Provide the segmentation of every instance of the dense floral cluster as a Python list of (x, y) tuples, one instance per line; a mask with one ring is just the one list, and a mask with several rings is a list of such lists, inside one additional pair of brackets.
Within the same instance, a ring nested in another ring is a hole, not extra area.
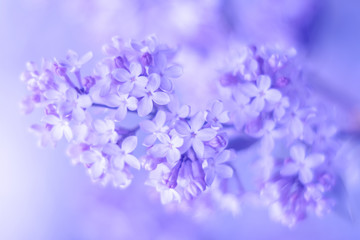
[(333, 204), (333, 200), (327, 197), (334, 186), (336, 177), (333, 170), (335, 158), (341, 144), (336, 137), (337, 130), (332, 118), (331, 109), (323, 104), (320, 98), (313, 94), (302, 77), (301, 70), (295, 63), (296, 50), (292, 49), (285, 51), (275, 49), (248, 47), (233, 52), (225, 68), (219, 84), (224, 101), (227, 105), (230, 112), (231, 122), (237, 129), (236, 134), (242, 134), (253, 138), (259, 143), (257, 153), (256, 171), (261, 173), (258, 180), (259, 193), (261, 197), (270, 207), (271, 215), (277, 220), (291, 226), (299, 220), (305, 218), (309, 209), (315, 210), (316, 214), (321, 215), (328, 211)]
[[(174, 93), (172, 81), (182, 75), (182, 68), (172, 62), (176, 50), (157, 43), (156, 37), (150, 37), (144, 41), (127, 44), (118, 38), (113, 38), (112, 44), (102, 47), (106, 57), (97, 64), (93, 74), (82, 77), (81, 68), (93, 56), (89, 52), (80, 58), (74, 51), (69, 51), (65, 60), (44, 60), (40, 69), (33, 63), (27, 63), (27, 71), (21, 76), (32, 94), (23, 101), (25, 112), (29, 113), (35, 108), (45, 109), (41, 124), (36, 124), (31, 127), (41, 136), (41, 146), (53, 145), (64, 137), (69, 143), (68, 154), (75, 163), (81, 163), (87, 168), (92, 179), (104, 183), (111, 181), (115, 186), (126, 187), (130, 184), (132, 179), (131, 168), (140, 169), (141, 165), (151, 172), (147, 183), (161, 193), (161, 201), (165, 203), (193, 198), (210, 186), (216, 176), (228, 178), (232, 176), (232, 169), (225, 164), (230, 158), (230, 152), (226, 149), (226, 136), (221, 130), (222, 124), (229, 120), (221, 102), (216, 100), (211, 109), (191, 114), (189, 106), (181, 106)], [(139, 129), (150, 134), (145, 138), (143, 145), (148, 149), (142, 158), (133, 156), (133, 152), (139, 143), (136, 134)], [(136, 115), (141, 122), (132, 129), (125, 128), (121, 124), (129, 113)]]
[[(293, 59), (296, 53), (293, 49), (287, 51), (265, 48), (245, 47), (233, 52), (223, 68), (218, 85), (220, 97), (212, 102), (211, 108), (192, 113), (189, 105), (181, 105), (172, 85), (182, 75), (182, 68), (174, 62), (176, 50), (160, 43), (152, 36), (141, 42), (132, 41), (127, 43), (116, 37), (112, 38), (112, 43), (103, 47), (106, 57), (97, 63), (92, 74), (83, 75), (81, 67), (93, 57), (90, 52), (81, 57), (69, 50), (65, 60), (43, 60), (40, 68), (29, 62), (22, 78), (31, 94), (22, 102), (25, 113), (30, 113), (36, 108), (43, 109), (42, 123), (31, 127), (40, 137), (40, 146), (53, 145), (64, 137), (69, 143), (67, 153), (75, 163), (81, 163), (86, 167), (93, 181), (104, 183), (111, 182), (116, 186), (123, 188), (128, 186), (132, 179), (131, 168), (149, 170), (149, 177), (146, 183), (160, 193), (161, 203), (178, 202), (195, 198), (205, 191), (210, 192), (213, 199), (232, 199), (222, 204), (228, 204), (241, 195), (224, 186), (233, 176), (238, 182), (237, 190), (244, 190), (234, 167), (237, 146), (242, 145), (241, 137), (246, 136), (258, 143), (256, 169), (259, 174), (257, 191), (262, 201), (269, 204), (272, 216), (289, 226), (306, 217), (309, 208), (321, 215), (333, 206), (333, 200), (326, 196), (336, 184), (336, 177), (331, 169), (340, 145), (335, 137), (337, 130), (333, 124), (329, 110), (311, 91), (302, 78), (301, 70)], [(147, 149), (143, 155), (133, 153), (139, 144), (137, 134), (140, 130), (147, 134), (142, 144)], [(129, 129), (127, 118), (131, 115), (136, 118), (137, 125)]]

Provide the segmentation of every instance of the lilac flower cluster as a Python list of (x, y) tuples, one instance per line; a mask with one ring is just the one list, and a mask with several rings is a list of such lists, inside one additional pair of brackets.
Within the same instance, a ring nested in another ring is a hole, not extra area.
[[(225, 164), (230, 158), (228, 150), (224, 150), (227, 142), (226, 137), (221, 130), (222, 124), (229, 120), (221, 102), (216, 100), (211, 109), (192, 114), (188, 105), (180, 105), (173, 89), (173, 81), (181, 76), (182, 68), (173, 62), (176, 50), (159, 43), (153, 35), (141, 42), (133, 41), (128, 43), (114, 36), (112, 43), (102, 47), (106, 57), (97, 63), (93, 74), (83, 76), (82, 68), (92, 57), (92, 52), (80, 57), (74, 51), (69, 51), (65, 60), (43, 60), (40, 69), (33, 63), (29, 63), (21, 78), (26, 84), (31, 94), (23, 101), (23, 109), (29, 114), (36, 108), (42, 108), (44, 114), (41, 124), (36, 124), (31, 127), (40, 137), (40, 146), (54, 145), (64, 137), (70, 143), (67, 152), (74, 163), (80, 163), (85, 166), (93, 180), (105, 184), (111, 181), (114, 186), (125, 188), (132, 182), (131, 168), (140, 169), (142, 165), (150, 172), (147, 184), (154, 187), (160, 194), (163, 203), (196, 197), (213, 183), (215, 176), (226, 178), (232, 177), (232, 168)], [(149, 134), (142, 144), (147, 148), (145, 156), (135, 157), (133, 153), (138, 145), (138, 138), (136, 134), (140, 129)], [(122, 126), (129, 113), (138, 118), (139, 124), (132, 129)]]
[[(162, 203), (181, 202), (187, 204), (205, 192), (199, 200), (204, 205), (219, 205), (234, 212), (238, 212), (238, 203), (245, 190), (237, 171), (236, 151), (256, 146), (256, 170), (258, 174), (256, 194), (269, 206), (271, 214), (275, 219), (289, 226), (304, 218), (310, 210), (321, 216), (334, 205), (334, 199), (328, 197), (336, 184), (334, 165), (341, 142), (337, 137), (337, 129), (327, 107), (308, 86), (296, 61), (294, 49), (287, 50), (250, 47), (236, 48), (222, 69), (221, 76), (217, 84), (220, 97), (212, 102), (209, 108), (193, 113), (190, 106), (181, 104), (174, 90), (173, 81), (181, 81), (182, 68), (174, 62), (176, 50), (158, 42), (154, 35), (140, 42), (135, 41), (125, 42), (116, 36), (103, 49), (105, 57), (97, 63), (93, 73), (84, 76), (82, 66), (92, 59), (92, 52), (81, 56), (70, 50), (64, 60), (43, 60), (40, 68), (33, 63), (28, 63), (21, 77), (30, 92), (29, 96), (25, 98), (22, 105), (25, 112), (30, 114), (36, 107), (43, 110), (42, 124), (32, 124), (31, 129), (39, 135), (41, 146), (53, 146), (64, 137), (69, 143), (67, 153), (74, 163), (83, 164), (94, 182), (109, 183), (125, 189), (131, 182), (133, 177), (131, 170), (143, 168), (150, 172), (146, 184), (158, 192)], [(136, 150), (141, 140), (146, 154), (140, 155)], [(128, 127), (129, 116), (139, 122), (133, 128)], [(139, 131), (147, 134), (143, 141), (136, 136)], [(251, 139), (255, 145), (243, 144), (244, 139)]]
[(306, 217), (308, 211), (313, 210), (318, 215), (322, 215), (330, 209), (335, 201), (327, 197), (335, 185), (334, 161), (340, 145), (340, 141), (336, 137), (337, 130), (331, 116), (331, 109), (323, 104), (320, 98), (313, 94), (302, 76), (302, 72), (296, 63), (296, 51), (292, 49), (284, 51), (276, 49), (249, 47), (245, 47), (233, 52), (223, 70), (219, 83), (220, 92), (226, 105), (230, 112), (231, 122), (237, 130), (236, 135), (244, 135), (252, 138), (258, 143), (257, 154), (256, 171), (261, 173), (257, 180), (260, 197), (270, 207), (271, 217), (289, 226)]

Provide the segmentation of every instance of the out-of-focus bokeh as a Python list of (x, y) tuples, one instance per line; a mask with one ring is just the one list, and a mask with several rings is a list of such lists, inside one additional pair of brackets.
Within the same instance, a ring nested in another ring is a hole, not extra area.
[[(321, 218), (312, 217), (290, 229), (272, 221), (268, 216), (266, 209), (248, 206), (242, 208), (239, 215), (233, 216), (227, 212), (215, 213), (204, 219), (195, 218), (189, 214), (171, 212), (162, 206), (158, 200), (152, 200), (148, 190), (143, 184), (143, 172), (128, 189), (122, 190), (93, 184), (81, 166), (72, 166), (65, 154), (65, 145), (60, 145), (55, 149), (38, 149), (35, 138), (28, 131), (28, 125), (39, 120), (39, 116), (24, 117), (20, 114), (19, 103), (26, 92), (25, 86), (18, 80), (27, 60), (40, 61), (41, 57), (64, 57), (67, 50), (72, 48), (81, 54), (90, 50), (94, 52), (95, 60), (100, 58), (102, 44), (108, 42), (114, 34), (126, 38), (142, 39), (149, 34), (155, 33), (161, 41), (180, 48), (179, 62), (183, 64), (185, 69), (183, 81), (193, 81), (191, 89), (185, 84), (177, 84), (176, 87), (184, 102), (200, 102), (198, 109), (207, 104), (206, 97), (211, 95), (211, 82), (222, 59), (221, 55), (235, 42), (239, 41), (248, 44), (276, 44), (296, 47), (306, 61), (305, 66), (310, 72), (314, 87), (345, 109), (344, 127), (360, 133), (360, 29), (360, 2), (354, 0), (345, 2), (333, 0), (324, 1), (314, 0), (207, 0), (201, 1), (179, 0), (67, 0), (59, 1), (33, 0), (1, 0), (0, 5), (0, 110), (0, 239), (204, 239), (360, 239), (359, 177), (350, 172), (348, 193), (351, 216), (335, 212)], [(356, 157), (360, 154), (360, 148), (353, 147), (348, 151)], [(354, 162), (354, 168), (359, 167), (359, 163)]]

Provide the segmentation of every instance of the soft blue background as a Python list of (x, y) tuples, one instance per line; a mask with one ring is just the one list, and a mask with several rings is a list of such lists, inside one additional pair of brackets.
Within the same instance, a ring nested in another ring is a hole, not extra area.
[[(62, 1), (52, 4), (42, 0), (26, 1), (0, 0), (0, 110), (0, 239), (171, 239), (355, 239), (360, 239), (359, 208), (359, 191), (354, 189), (349, 193), (354, 213), (354, 220), (350, 221), (336, 214), (331, 214), (321, 219), (312, 217), (291, 229), (271, 221), (268, 216), (266, 210), (246, 207), (239, 216), (235, 217), (225, 213), (219, 213), (202, 222), (196, 222), (189, 216), (177, 213), (167, 214), (158, 202), (149, 200), (146, 188), (142, 184), (140, 178), (128, 189), (123, 191), (109, 187), (104, 188), (93, 184), (81, 166), (72, 166), (64, 151), (65, 146), (60, 144), (56, 149), (37, 149), (35, 138), (27, 130), (28, 126), (39, 119), (39, 115), (28, 117), (22, 116), (19, 111), (18, 103), (26, 93), (24, 84), (20, 82), (19, 77), (24, 68), (24, 63), (29, 60), (38, 60), (42, 57), (63, 56), (69, 47), (82, 54), (91, 49), (99, 57), (101, 44), (108, 41), (109, 37), (116, 34), (127, 37), (140, 35), (130, 25), (140, 24), (129, 21), (126, 28), (111, 20), (122, 18), (117, 16), (107, 19), (101, 18), (103, 22), (114, 25), (106, 30), (96, 25), (95, 14), (82, 14), (79, 9), (86, 11), (77, 1)], [(290, 40), (308, 53), (310, 67), (326, 80), (325, 84), (345, 98), (347, 103), (356, 108), (360, 102), (359, 86), (360, 56), (360, 4), (356, 1), (334, 1), (322, 1), (320, 12), (309, 34), (310, 38), (305, 42), (295, 38)], [(111, 15), (111, 8), (103, 10), (105, 16)], [(132, 19), (136, 13), (129, 12), (125, 17)], [(186, 35), (178, 32), (179, 36), (188, 39)], [(224, 6), (232, 1), (223, 1)], [(254, 34), (250, 31), (243, 34)]]

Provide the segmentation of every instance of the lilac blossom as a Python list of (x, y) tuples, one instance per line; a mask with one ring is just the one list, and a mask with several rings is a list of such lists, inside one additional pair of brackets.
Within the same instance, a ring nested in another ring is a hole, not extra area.
[(299, 179), (303, 184), (307, 184), (313, 180), (313, 169), (317, 167), (325, 161), (325, 157), (323, 154), (315, 153), (306, 156), (305, 146), (301, 145), (293, 145), (290, 150), (290, 156), (292, 161), (287, 162), (281, 170), (280, 173), (285, 176), (290, 176), (299, 173)]
[(256, 87), (255, 85), (251, 83), (247, 83), (241, 86), (241, 90), (249, 97), (253, 97), (254, 98), (251, 103), (252, 106), (254, 110), (259, 111), (263, 110), (265, 106), (265, 102), (276, 102), (280, 100), (281, 99), (281, 95), (280, 91), (276, 89), (270, 88), (271, 84), (271, 80), (269, 76), (261, 75), (257, 78)]
[(194, 116), (192, 117), (189, 123), (182, 121), (178, 121), (175, 127), (176, 131), (182, 136), (184, 137), (184, 150), (187, 150), (191, 145), (195, 152), (199, 157), (203, 156), (205, 148), (204, 143), (205, 141), (209, 141), (216, 136), (216, 130), (209, 128), (203, 128), (205, 121), (204, 112), (199, 112)]
[(131, 63), (129, 69), (130, 70), (127, 70), (123, 68), (119, 68), (115, 69), (112, 73), (112, 75), (115, 79), (121, 83), (120, 88), (119, 86), (119, 91), (123, 93), (129, 93), (134, 87), (143, 88), (145, 87), (148, 81), (148, 80), (145, 76), (141, 76), (142, 70), (142, 68), (140, 64), (136, 63)]
[(149, 81), (147, 85), (144, 90), (138, 93), (138, 97), (142, 97), (138, 105), (138, 113), (140, 117), (142, 117), (148, 115), (153, 109), (153, 102), (159, 105), (165, 105), (169, 103), (170, 102), (170, 98), (167, 93), (158, 90), (160, 86), (160, 79), (158, 75), (156, 74), (151, 74), (149, 77)]
[(157, 144), (150, 148), (150, 152), (151, 152), (153, 156), (161, 158), (162, 157), (166, 157), (167, 161), (171, 164), (173, 164), (180, 159), (181, 155), (179, 149), (183, 144), (184, 140), (178, 136), (174, 135), (170, 138), (169, 136), (164, 134), (159, 136), (160, 144)]
[(221, 152), (218, 155), (213, 158), (206, 159), (206, 163), (207, 167), (205, 167), (205, 175), (206, 173), (205, 180), (207, 185), (209, 186), (213, 183), (215, 176), (218, 176), (224, 178), (231, 178), (233, 174), (233, 169), (229, 166), (225, 164), (230, 160), (230, 157), (231, 153), (229, 150), (225, 150)]
[(69, 122), (66, 118), (60, 117), (53, 115), (47, 115), (41, 120), (44, 122), (51, 125), (52, 126), (51, 131), (51, 133), (53, 140), (57, 141), (61, 139), (64, 135), (68, 142), (73, 138), (73, 135), (71, 127), (69, 126)]
[[(269, 208), (271, 216), (276, 220), (290, 226), (305, 218), (310, 210), (320, 215), (332, 207), (333, 200), (329, 196), (336, 183), (335, 170), (337, 153), (342, 141), (336, 134), (339, 130), (331, 117), (327, 115), (327, 107), (321, 104), (322, 99), (309, 90), (300, 67), (295, 64), (295, 52), (291, 50), (270, 49), (263, 47), (243, 47), (239, 50), (235, 49), (219, 74), (219, 82), (214, 84), (219, 92), (209, 108), (195, 111), (191, 103), (183, 106), (172, 81), (182, 75), (182, 67), (173, 61), (178, 50), (161, 43), (154, 35), (142, 41), (124, 41), (117, 37), (112, 38), (112, 43), (104, 46), (103, 51), (106, 56), (95, 65), (94, 71), (82, 76), (85, 64), (93, 57), (90, 52), (80, 57), (73, 51), (69, 51), (65, 61), (44, 60), (39, 68), (33, 63), (28, 63), (21, 77), (30, 93), (22, 102), (26, 114), (41, 108), (43, 113), (42, 124), (34, 124), (31, 128), (39, 137), (41, 146), (53, 146), (65, 136), (69, 144), (67, 152), (73, 163), (82, 164), (87, 170), (92, 180), (104, 184), (111, 182), (115, 187), (126, 188), (133, 180), (132, 170), (142, 167), (150, 173), (145, 183), (155, 190), (163, 204), (177, 202), (191, 205), (196, 197), (200, 203), (232, 204), (228, 209), (237, 209), (247, 191), (258, 196)], [(254, 161), (251, 165), (256, 173), (256, 189), (247, 190), (243, 185), (238, 170), (246, 166), (237, 154), (243, 151), (251, 153), (247, 158)], [(140, 155), (135, 151), (144, 131), (146, 136), (143, 141), (144, 154)], [(128, 118), (136, 126), (129, 127)]]
[(152, 121), (148, 120), (143, 120), (140, 124), (141, 129), (147, 132), (151, 133), (151, 135), (149, 135), (145, 138), (144, 142), (144, 146), (145, 146), (149, 147), (153, 145), (160, 135), (166, 134), (169, 129), (169, 127), (165, 125), (164, 126), (166, 119), (166, 115), (164, 111), (158, 111), (153, 120)]
[(112, 143), (108, 143), (104, 148), (104, 152), (112, 156), (113, 156), (112, 161), (113, 165), (117, 168), (115, 169), (123, 170), (125, 163), (132, 167), (136, 169), (140, 169), (140, 163), (138, 159), (130, 153), (132, 153), (136, 147), (137, 145), (137, 137), (135, 136), (129, 136), (123, 140), (120, 147), (116, 144)]

